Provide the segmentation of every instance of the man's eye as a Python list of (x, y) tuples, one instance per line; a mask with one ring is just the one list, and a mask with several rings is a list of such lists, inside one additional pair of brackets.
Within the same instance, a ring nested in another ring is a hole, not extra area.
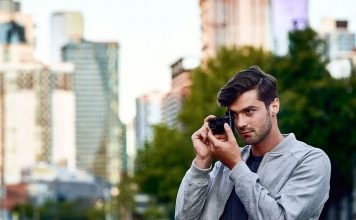
[(253, 110), (251, 109), (249, 109), (245, 111), (246, 112), (244, 113), (249, 115), (253, 113)]

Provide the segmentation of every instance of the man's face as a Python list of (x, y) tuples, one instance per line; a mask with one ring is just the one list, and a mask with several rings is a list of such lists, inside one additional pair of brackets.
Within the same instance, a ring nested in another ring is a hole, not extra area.
[(272, 126), (271, 116), (269, 111), (266, 108), (263, 102), (258, 99), (256, 90), (251, 90), (244, 93), (237, 98), (228, 108), (234, 113), (234, 118), (235, 126), (236, 130), (241, 138), (245, 144), (249, 144), (251, 145), (256, 144), (260, 142), (270, 133)]

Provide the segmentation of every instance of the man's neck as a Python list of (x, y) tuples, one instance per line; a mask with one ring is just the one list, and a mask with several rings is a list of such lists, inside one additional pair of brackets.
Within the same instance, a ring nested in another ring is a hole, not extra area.
[(269, 152), (278, 144), (283, 140), (283, 137), (281, 133), (278, 128), (276, 126), (274, 130), (273, 127), (269, 134), (260, 142), (252, 146), (252, 152), (254, 156), (262, 156), (268, 152)]

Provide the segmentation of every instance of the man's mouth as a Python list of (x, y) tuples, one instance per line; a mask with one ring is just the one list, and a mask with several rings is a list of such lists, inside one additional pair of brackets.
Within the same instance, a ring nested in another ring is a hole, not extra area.
[(245, 131), (243, 132), (239, 132), (239, 135), (242, 136), (248, 136), (253, 132), (251, 131)]

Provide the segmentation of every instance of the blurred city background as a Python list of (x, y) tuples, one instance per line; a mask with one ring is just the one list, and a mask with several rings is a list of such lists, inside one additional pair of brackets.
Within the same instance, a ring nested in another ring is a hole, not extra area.
[(216, 93), (235, 72), (255, 64), (278, 79), (281, 104), (279, 123), (283, 133), (294, 132), (299, 139), (324, 150), (330, 157), (332, 165), (331, 192), (320, 219), (335, 220), (356, 220), (356, 2), (352, 0), (174, 0), (170, 1), (116, 0), (89, 1), (69, 0), (0, 0), (0, 220), (116, 220), (173, 219), (176, 194), (182, 177), (191, 164), (194, 154), (190, 138), (192, 133), (199, 128), (206, 114), (222, 115), (225, 111), (217, 106)]

